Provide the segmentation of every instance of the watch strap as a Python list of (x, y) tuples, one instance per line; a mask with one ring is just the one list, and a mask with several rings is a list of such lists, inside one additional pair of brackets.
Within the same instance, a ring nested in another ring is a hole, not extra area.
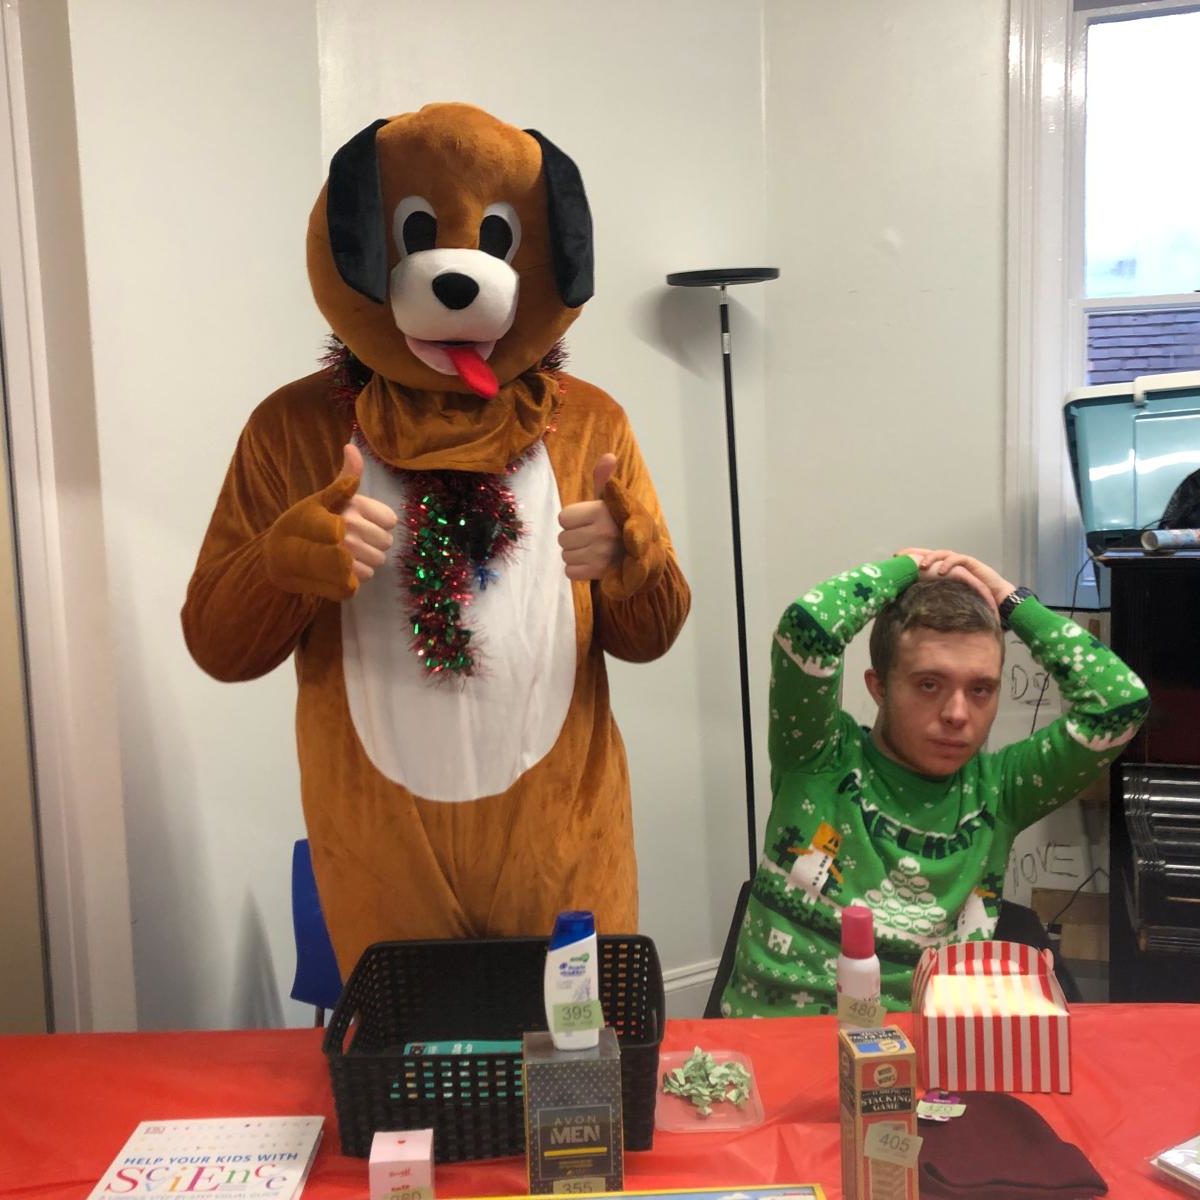
[(1004, 628), (1008, 629), (1011, 616), (1015, 609), (1025, 600), (1034, 596), (1033, 592), (1029, 587), (1019, 586), (1012, 591), (998, 606), (1001, 623)]

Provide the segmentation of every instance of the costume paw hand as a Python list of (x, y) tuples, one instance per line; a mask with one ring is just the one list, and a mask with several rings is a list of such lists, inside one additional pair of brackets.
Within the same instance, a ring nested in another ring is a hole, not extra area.
[(600, 580), (611, 567), (620, 563), (625, 555), (622, 531), (614, 519), (603, 497), (607, 485), (617, 466), (616, 456), (608, 452), (600, 457), (594, 468), (593, 479), (596, 499), (567, 505), (558, 515), (562, 531), (558, 538), (568, 578), (575, 581)]
[(361, 452), (350, 443), (344, 448), (342, 469), (335, 481), (318, 493), (299, 502), (282, 514), (268, 532), (264, 544), (264, 561), (269, 579), (283, 590), (343, 601), (384, 562), (399, 518), (387, 505), (357, 494), (363, 467)]

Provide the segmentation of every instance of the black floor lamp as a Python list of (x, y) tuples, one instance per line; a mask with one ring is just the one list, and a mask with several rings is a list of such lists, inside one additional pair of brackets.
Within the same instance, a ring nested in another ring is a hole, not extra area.
[(749, 860), (749, 879), (753, 878), (757, 864), (754, 779), (747, 644), (733, 394), (731, 343), (727, 287), (735, 285), (756, 283), (777, 279), (780, 273), (779, 268), (759, 267), (698, 270), (668, 274), (665, 281), (670, 285), (688, 287), (715, 287), (720, 289), (719, 306), (723, 371), (736, 599), (743, 733)]

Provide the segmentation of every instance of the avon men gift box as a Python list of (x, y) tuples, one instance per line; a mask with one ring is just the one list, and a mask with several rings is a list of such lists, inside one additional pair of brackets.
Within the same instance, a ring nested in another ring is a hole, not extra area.
[(620, 1191), (623, 1185), (622, 1083), (619, 1046), (612, 1028), (602, 1028), (597, 1047), (579, 1050), (557, 1050), (549, 1032), (525, 1033), (523, 1054), (526, 1148), (530, 1194)]

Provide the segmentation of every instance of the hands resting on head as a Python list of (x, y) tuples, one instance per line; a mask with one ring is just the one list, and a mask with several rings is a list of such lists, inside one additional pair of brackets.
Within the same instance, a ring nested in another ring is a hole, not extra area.
[(997, 612), (1000, 603), (1015, 590), (1015, 585), (1005, 579), (995, 570), (974, 557), (945, 549), (934, 550), (912, 547), (897, 551), (897, 556), (907, 555), (915, 561), (919, 569), (919, 579), (949, 578), (959, 580), (972, 588)]

